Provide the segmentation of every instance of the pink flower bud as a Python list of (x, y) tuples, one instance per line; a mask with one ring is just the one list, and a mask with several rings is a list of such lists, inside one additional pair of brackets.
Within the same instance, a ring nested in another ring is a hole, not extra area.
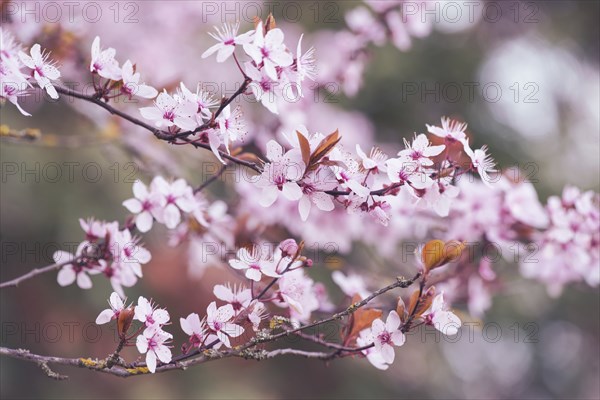
[(279, 247), (282, 252), (284, 257), (289, 256), (295, 256), (298, 251), (298, 247), (299, 249), (297, 242), (293, 239), (290, 238), (285, 240), (280, 243)]

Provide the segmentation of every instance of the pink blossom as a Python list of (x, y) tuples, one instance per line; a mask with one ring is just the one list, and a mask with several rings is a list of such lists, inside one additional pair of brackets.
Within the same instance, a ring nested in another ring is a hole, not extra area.
[(223, 139), (224, 145), (229, 153), (229, 142), (236, 141), (240, 139), (242, 135), (246, 133), (245, 127), (242, 118), (241, 108), (237, 107), (232, 111), (230, 105), (227, 105), (216, 120), (218, 124), (221, 136)]
[(264, 169), (257, 183), (258, 186), (262, 188), (262, 194), (259, 202), (263, 207), (268, 207), (275, 202), (280, 192), (289, 200), (296, 201), (300, 199), (303, 195), (302, 190), (298, 184), (298, 180), (302, 178), (306, 167), (302, 159), (301, 154), (297, 151), (292, 151), (285, 153), (280, 144), (273, 140), (267, 142), (267, 157), (269, 162), (265, 164)]
[(371, 328), (371, 332), (374, 341), (375, 349), (381, 356), (384, 362), (389, 364), (393, 363), (395, 356), (393, 345), (400, 347), (405, 343), (405, 337), (400, 329), (400, 318), (396, 311), (391, 311), (388, 315), (385, 323), (380, 319), (375, 319), (372, 324)]
[[(180, 325), (182, 330), (189, 336), (190, 336), (189, 341), (192, 346), (199, 348), (205, 344), (209, 344), (214, 342), (219, 339), (214, 334), (207, 334), (206, 319), (200, 320), (199, 316), (195, 313), (190, 313), (185, 319), (180, 317)], [(219, 342), (214, 344), (213, 348), (217, 349), (223, 344)]]
[(217, 52), (217, 62), (221, 63), (228, 59), (234, 52), (236, 45), (245, 45), (251, 42), (254, 34), (253, 30), (247, 32), (237, 36), (237, 34), (239, 27), (239, 23), (232, 24), (225, 23), (221, 29), (215, 26), (216, 33), (209, 33), (213, 38), (219, 42), (208, 49), (202, 54), (202, 58), (206, 58), (216, 52)]
[(423, 316), (427, 324), (433, 326), (445, 335), (453, 335), (457, 334), (458, 330), (461, 326), (461, 321), (455, 314), (447, 310), (444, 301), (444, 293), (442, 292), (435, 297), (429, 310)]
[(142, 233), (147, 232), (152, 228), (154, 218), (159, 218), (162, 208), (166, 206), (166, 197), (155, 192), (149, 192), (145, 184), (138, 180), (136, 180), (133, 185), (134, 198), (129, 199), (124, 201), (123, 204), (130, 212), (136, 214), (135, 219), (136, 226)]
[(143, 334), (138, 336), (136, 341), (136, 345), (139, 352), (146, 355), (146, 364), (150, 373), (155, 373), (157, 364), (157, 359), (166, 364), (170, 362), (172, 358), (172, 353), (167, 343), (172, 337), (171, 333), (166, 332), (155, 326), (150, 329), (146, 329)]
[(93, 42), (91, 50), (91, 55), (90, 72), (96, 73), (105, 78), (116, 81), (121, 80), (122, 76), (122, 73), (118, 63), (115, 59), (116, 50), (114, 48), (110, 48), (102, 50), (100, 47), (100, 39), (97, 35)]
[(246, 288), (241, 285), (238, 287), (234, 286), (232, 287), (228, 284), (226, 285), (215, 285), (213, 289), (214, 295), (219, 299), (228, 303), (233, 307), (234, 311), (234, 316), (236, 316), (250, 305), (252, 298), (251, 290)]
[(127, 60), (122, 67), (122, 80), (123, 82), (121, 91), (131, 99), (134, 96), (151, 99), (156, 97), (158, 95), (158, 91), (154, 88), (145, 84), (139, 84), (140, 76), (139, 72), (134, 73), (134, 68), (130, 60)]
[(396, 183), (406, 183), (416, 189), (425, 189), (431, 186), (434, 182), (425, 171), (422, 170), (420, 163), (404, 157), (388, 159), (386, 163), (388, 176), (391, 182)]
[(270, 29), (265, 36), (262, 20), (256, 28), (253, 42), (244, 44), (243, 49), (254, 61), (258, 65), (262, 64), (267, 74), (271, 79), (275, 80), (279, 79), (277, 72), (276, 67), (286, 67), (292, 64), (293, 58), (283, 43), (284, 35), (280, 28)]
[(146, 107), (140, 108), (140, 112), (144, 118), (155, 122), (155, 126), (159, 128), (167, 128), (175, 126), (185, 130), (193, 130), (198, 126), (196, 120), (192, 117), (196, 115), (197, 105), (189, 101), (183, 99), (171, 97), (165, 90), (160, 93), (155, 101), (154, 107)]
[(272, 78), (266, 73), (266, 69), (258, 70), (252, 63), (248, 62), (245, 65), (245, 71), (247, 76), (251, 78), (253, 82), (250, 86), (250, 88), (256, 100), (261, 102), (261, 104), (274, 114), (278, 114), (277, 101), (281, 94), (281, 89), (279, 86), (278, 80)]
[(268, 315), (265, 305), (261, 302), (257, 300), (253, 300), (249, 305), (247, 309), (249, 311), (247, 316), (247, 320), (251, 323), (254, 331), (258, 331), (260, 326), (261, 321)]
[(468, 143), (468, 139), (465, 139), (464, 144), (463, 142), (465, 152), (470, 158), (473, 166), (478, 172), (484, 184), (491, 188), (491, 182), (493, 182), (489, 174), (491, 172), (496, 172), (495, 167), (495, 162), (487, 152), (487, 146), (482, 146), (481, 148), (474, 151), (470, 148)]
[[(364, 354), (369, 362), (376, 368), (380, 370), (386, 370), (389, 368), (389, 364), (385, 361), (380, 351), (378, 351), (374, 346), (361, 350), (362, 354)], [(370, 327), (366, 329), (361, 331), (358, 336), (356, 340), (357, 346), (361, 347), (365, 347), (374, 343), (375, 339), (372, 333)]]
[(419, 134), (414, 137), (412, 144), (410, 144), (405, 138), (404, 141), (406, 148), (398, 153), (399, 156), (405, 159), (411, 160), (421, 165), (421, 166), (426, 167), (433, 165), (433, 161), (429, 158), (439, 155), (445, 149), (445, 145), (432, 146), (425, 134)]
[(362, 149), (359, 144), (356, 144), (356, 151), (358, 155), (362, 161), (362, 166), (365, 170), (369, 171), (371, 170), (376, 173), (380, 172), (386, 172), (386, 165), (385, 163), (388, 158), (388, 156), (384, 153), (377, 147), (373, 147), (370, 151), (369, 155), (367, 156)]
[(278, 281), (278, 294), (282, 302), (277, 304), (290, 307), (290, 316), (301, 321), (305, 321), (309, 320), (311, 313), (319, 308), (316, 294), (314, 290), (314, 281), (306, 275), (303, 269), (294, 269), (282, 275)]
[(467, 127), (467, 123), (461, 123), (446, 117), (442, 117), (441, 121), (442, 127), (427, 125), (428, 132), (445, 139), (446, 143), (465, 142), (466, 137), (465, 131)]
[(109, 322), (118, 318), (121, 312), (125, 307), (125, 303), (121, 298), (118, 293), (114, 292), (110, 295), (109, 302), (110, 308), (102, 311), (98, 316), (96, 320), (96, 324), (101, 325)]
[(5, 75), (0, 75), (0, 99), (7, 100), (17, 107), (17, 108), (22, 115), (27, 116), (31, 116), (31, 114), (27, 112), (22, 108), (18, 102), (19, 98), (20, 97), (27, 95), (26, 88), (19, 84), (11, 81), (10, 77), (14, 75), (3, 76)]
[(153, 306), (145, 297), (141, 296), (138, 299), (138, 303), (135, 309), (135, 319), (145, 324), (146, 328), (156, 327), (160, 327), (168, 323), (170, 318), (169, 313), (164, 309), (158, 308), (155, 306)]
[(215, 334), (218, 338), (226, 347), (230, 348), (231, 346), (229, 337), (234, 338), (243, 334), (245, 328), (232, 322), (231, 321), (235, 314), (233, 306), (229, 304), (217, 308), (216, 302), (211, 302), (207, 309), (207, 325)]
[(151, 256), (150, 252), (139, 244), (141, 238), (137, 237), (132, 237), (131, 232), (127, 229), (118, 232), (113, 239), (110, 249), (113, 255), (113, 268), (126, 269), (130, 270), (136, 277), (142, 277), (141, 265), (147, 263), (151, 260)]
[(192, 189), (184, 179), (179, 179), (172, 182), (167, 182), (162, 176), (156, 176), (153, 180), (150, 186), (151, 192), (164, 197), (164, 208), (157, 210), (155, 215), (158, 221), (165, 224), (170, 229), (175, 228), (181, 221), (181, 212), (190, 213), (194, 211), (197, 205)]
[(299, 201), (298, 206), (299, 211), (302, 221), (306, 221), (310, 213), (313, 203), (322, 211), (332, 211), (335, 207), (331, 196), (323, 192), (333, 190), (338, 186), (338, 182), (332, 170), (328, 167), (322, 167), (309, 172), (301, 179), (300, 184), (302, 191), (302, 196)]
[(199, 82), (197, 85), (196, 92), (192, 92), (187, 88), (183, 82), (181, 81), (179, 91), (179, 96), (186, 101), (197, 104), (196, 117), (198, 123), (204, 120), (210, 119), (212, 114), (210, 108), (215, 106), (219, 103), (208, 93), (203, 91)]
[(100, 273), (100, 270), (96, 269), (92, 266), (89, 266), (87, 261), (83, 260), (75, 260), (82, 255), (88, 243), (84, 242), (78, 246), (76, 255), (61, 250), (54, 252), (53, 257), (55, 263), (63, 263), (69, 261), (73, 261), (72, 263), (64, 265), (60, 270), (57, 276), (57, 281), (60, 286), (67, 286), (76, 281), (78, 286), (82, 289), (90, 289), (92, 286), (92, 282), (88, 274), (94, 275)]
[(60, 71), (55, 66), (53, 61), (48, 61), (49, 54), (41, 52), (41, 47), (38, 43), (32, 46), (30, 52), (30, 56), (21, 51), (19, 53), (19, 57), (23, 63), (32, 70), (32, 75), (39, 86), (45, 90), (51, 98), (58, 99), (58, 94), (52, 83), (52, 82), (61, 77)]
[(239, 270), (245, 270), (245, 276), (249, 279), (258, 282), (262, 279), (263, 274), (273, 277), (277, 277), (281, 276), (275, 271), (275, 263), (262, 255), (260, 250), (258, 247), (254, 247), (249, 251), (245, 248), (240, 248), (235, 256), (238, 258), (229, 260), (229, 265), (233, 268)]

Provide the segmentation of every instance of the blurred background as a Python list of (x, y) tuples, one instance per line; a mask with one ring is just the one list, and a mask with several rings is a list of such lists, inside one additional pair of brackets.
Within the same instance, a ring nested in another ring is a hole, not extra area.
[[(354, 94), (334, 83), (315, 93), (316, 108), (308, 125), (310, 130), (333, 131), (332, 118), (339, 117), (340, 131), (351, 142), (397, 144), (447, 115), (467, 121), (477, 146), (487, 143), (501, 168), (518, 165), (536, 187), (542, 201), (568, 184), (599, 191), (600, 153), (599, 1), (453, 2), (429, 2), (432, 33), (417, 39), (403, 52), (390, 43), (368, 47), (362, 87)], [(568, 287), (559, 299), (550, 298), (543, 287), (515, 275), (481, 322), (463, 330), (460, 340), (440, 338), (428, 331), (411, 335), (390, 369), (381, 373), (363, 359), (338, 359), (329, 365), (305, 359), (281, 359), (259, 362), (230, 359), (196, 367), (191, 370), (124, 380), (83, 370), (55, 368), (71, 377), (67, 382), (51, 381), (33, 364), (0, 357), (0, 389), (3, 398), (551, 398), (600, 398), (599, 291), (583, 285)], [(90, 216), (110, 220), (126, 218), (121, 202), (130, 197), (132, 181), (160, 173), (200, 182), (217, 170), (211, 156), (147, 139), (147, 134), (111, 119), (105, 111), (64, 99), (56, 103), (42, 102), (37, 93), (22, 103), (35, 116), (24, 118), (9, 104), (0, 110), (2, 123), (17, 131), (28, 128), (41, 130), (41, 139), (25, 144), (22, 139), (0, 141), (2, 176), (0, 199), (1, 281), (52, 262), (52, 253), (59, 248), (73, 251), (82, 238), (78, 218)], [(100, 35), (104, 46), (117, 48), (117, 60), (133, 59), (146, 82), (158, 88), (172, 88), (182, 79), (192, 89), (198, 81), (212, 84), (216, 93), (234, 92), (237, 78), (235, 66), (199, 57), (212, 42), (207, 32), (222, 21), (240, 20), (243, 30), (250, 28), (253, 15), (267, 16), (272, 10), (290, 45), (304, 32), (304, 47), (315, 46), (317, 62), (325, 65), (336, 57), (336, 48), (327, 48), (332, 32), (348, 29), (347, 13), (365, 4), (357, 1), (273, 2), (127, 1), (102, 3), (98, 20), (91, 2), (78, 2), (71, 19), (68, 7), (58, 1), (60, 19), (46, 2), (2, 1), (2, 24), (27, 46), (38, 41), (63, 63), (63, 81), (85, 83), (89, 48), (95, 35)], [(116, 346), (115, 332), (108, 326), (97, 327), (93, 322), (111, 292), (109, 283), (99, 278), (88, 292), (74, 286), (59, 288), (53, 272), (0, 292), (1, 345), (50, 355), (106, 357)], [(144, 279), (126, 292), (131, 300), (144, 293), (169, 310), (173, 320), (204, 308), (212, 298), (212, 286), (226, 274), (213, 268), (201, 280), (190, 278), (182, 249), (166, 247), (166, 231), (160, 227), (143, 238), (154, 258), (144, 269)], [(259, 144), (273, 119), (248, 100), (241, 104)], [(235, 198), (226, 181), (214, 186), (213, 197)], [(336, 300), (342, 297), (326, 275), (317, 271), (314, 278), (325, 282)], [(351, 264), (369, 263), (369, 256), (350, 254)], [(184, 341), (177, 322), (173, 324), (176, 346)], [(134, 348), (122, 353), (128, 361), (137, 358)], [(456, 4), (463, 18), (455, 19), (449, 4)], [(468, 19), (468, 3), (477, 3)]]

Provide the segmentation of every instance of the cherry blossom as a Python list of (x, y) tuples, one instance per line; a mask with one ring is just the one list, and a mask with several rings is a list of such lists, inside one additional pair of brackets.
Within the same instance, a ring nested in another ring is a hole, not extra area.
[[(230, 105), (227, 105), (216, 120), (219, 128), (220, 137), (228, 153), (229, 153), (229, 144), (230, 142), (239, 140), (246, 132), (245, 126), (242, 119), (241, 109), (237, 107), (232, 111)], [(213, 153), (217, 154), (214, 149), (213, 148)], [(216, 157), (220, 159), (220, 155)]]
[(230, 338), (235, 338), (243, 334), (244, 328), (241, 326), (231, 322), (235, 314), (232, 304), (228, 304), (217, 308), (216, 303), (214, 301), (207, 307), (207, 325), (224, 345), (229, 348), (231, 347)]
[(314, 281), (306, 275), (303, 269), (295, 269), (280, 276), (278, 282), (278, 295), (281, 301), (279, 305), (290, 307), (290, 316), (300, 321), (308, 321), (312, 312), (318, 309), (319, 305), (316, 294), (314, 290)]
[(251, 290), (243, 287), (243, 286), (236, 287), (235, 284), (232, 288), (229, 284), (225, 285), (215, 285), (213, 289), (213, 293), (217, 298), (230, 304), (233, 308), (234, 312), (234, 316), (240, 315), (238, 314), (250, 305), (252, 298)]
[(250, 88), (257, 101), (258, 101), (270, 111), (275, 114), (278, 114), (277, 101), (281, 91), (278, 81), (272, 78), (266, 73), (266, 69), (258, 70), (255, 66), (248, 62), (249, 63), (245, 63), (245, 71), (247, 76), (252, 79), (253, 83)]
[(156, 98), (154, 107), (146, 107), (140, 108), (140, 112), (144, 118), (155, 122), (155, 127), (162, 128), (177, 127), (186, 130), (194, 130), (197, 126), (194, 116), (196, 115), (197, 105), (190, 101), (179, 100), (170, 95), (164, 90)]
[(165, 224), (170, 229), (175, 228), (181, 221), (181, 212), (190, 213), (194, 211), (197, 205), (192, 188), (188, 185), (186, 181), (182, 179), (178, 179), (170, 183), (160, 176), (156, 176), (151, 183), (151, 192), (164, 197), (164, 208), (157, 210), (156, 216), (158, 221)]
[(434, 182), (425, 171), (421, 168), (420, 163), (404, 158), (393, 158), (386, 161), (386, 163), (388, 176), (391, 182), (396, 183), (405, 183), (416, 189), (424, 189), (430, 187)]
[(128, 210), (136, 215), (134, 220), (136, 224), (136, 226), (142, 233), (147, 232), (152, 228), (154, 218), (162, 218), (162, 208), (166, 206), (167, 198), (159, 193), (149, 191), (146, 185), (139, 180), (136, 180), (133, 185), (134, 198), (129, 199), (124, 201), (123, 204)]
[(88, 274), (96, 274), (100, 273), (100, 269), (95, 269), (93, 265), (89, 265), (88, 261), (79, 258), (81, 257), (88, 243), (84, 242), (78, 246), (76, 255), (61, 250), (57, 251), (53, 254), (53, 258), (56, 263), (61, 263), (69, 261), (73, 261), (72, 263), (64, 265), (59, 272), (57, 276), (57, 281), (61, 287), (70, 285), (76, 281), (78, 286), (82, 289), (90, 289), (92, 286), (92, 282)]
[(234, 24), (229, 24), (225, 23), (221, 29), (215, 26), (216, 33), (209, 33), (218, 43), (212, 46), (202, 54), (202, 58), (206, 58), (215, 53), (217, 53), (217, 62), (221, 63), (228, 59), (234, 52), (236, 45), (245, 45), (251, 42), (254, 34), (253, 30), (247, 32), (240, 35), (236, 35), (239, 29), (239, 21)]
[(478, 172), (481, 177), (484, 184), (491, 187), (492, 180), (489, 174), (491, 172), (496, 172), (495, 167), (495, 163), (491, 156), (487, 152), (487, 146), (483, 146), (479, 149), (473, 150), (469, 147), (467, 138), (464, 143), (464, 148), (465, 152), (471, 160), (473, 166)]
[(393, 345), (398, 346), (402, 346), (406, 340), (404, 334), (399, 329), (401, 321), (399, 316), (396, 311), (390, 311), (385, 323), (380, 319), (375, 319), (372, 324), (371, 331), (374, 341), (375, 349), (381, 356), (384, 362), (389, 364), (393, 363), (395, 356)]
[(261, 321), (268, 315), (267, 309), (263, 303), (257, 300), (253, 300), (247, 307), (248, 312), (247, 319), (252, 325), (254, 331), (258, 331), (260, 326)]
[(60, 72), (53, 62), (48, 60), (49, 54), (41, 51), (41, 47), (38, 43), (32, 46), (29, 56), (23, 52), (19, 52), (19, 58), (26, 66), (32, 70), (32, 76), (36, 81), (39, 86), (45, 90), (51, 98), (58, 99), (58, 94), (52, 83), (61, 76)]
[(441, 128), (437, 126), (427, 125), (428, 132), (445, 139), (446, 143), (450, 144), (452, 143), (459, 142), (463, 143), (466, 139), (465, 131), (467, 127), (467, 124), (456, 121), (449, 118), (443, 117), (441, 120), (442, 126)]
[(141, 238), (133, 237), (131, 233), (128, 229), (118, 232), (113, 239), (110, 249), (113, 255), (114, 259), (113, 261), (114, 267), (131, 270), (135, 276), (142, 277), (141, 265), (148, 263), (151, 259), (151, 255), (149, 251), (139, 244)]
[(17, 107), (18, 111), (25, 116), (31, 116), (31, 114), (26, 111), (22, 108), (18, 102), (19, 98), (26, 95), (27, 93), (25, 88), (19, 85), (0, 75), (0, 99), (7, 100)]
[[(315, 81), (317, 73), (317, 70), (315, 56), (315, 48), (311, 47), (302, 55), (302, 47), (303, 33), (299, 39), (297, 46), (296, 61), (295, 59), (297, 76), (296, 82), (302, 82), (305, 78), (309, 78), (310, 80)], [(296, 87), (301, 88), (301, 86), (299, 85)]]
[[(199, 347), (203, 345), (212, 343), (219, 339), (214, 334), (207, 334), (206, 322), (205, 318), (201, 321), (197, 313), (190, 313), (185, 319), (180, 317), (180, 325), (182, 330), (189, 336), (190, 336), (189, 341), (192, 347)], [(218, 341), (213, 348), (218, 349), (222, 343)]]
[(385, 173), (387, 169), (385, 163), (388, 158), (388, 156), (382, 152), (379, 148), (373, 147), (370, 151), (369, 155), (367, 156), (362, 149), (358, 143), (356, 146), (356, 151), (362, 161), (362, 167), (368, 171), (372, 171), (376, 173), (380, 171)]
[(233, 268), (239, 270), (245, 270), (245, 276), (249, 279), (258, 282), (262, 279), (263, 274), (273, 277), (281, 276), (275, 271), (275, 263), (267, 258), (262, 253), (258, 247), (253, 247), (250, 251), (245, 248), (238, 249), (236, 256), (238, 258), (229, 260), (229, 265)]
[(116, 50), (113, 48), (101, 49), (100, 44), (100, 39), (97, 35), (92, 44), (91, 53), (90, 72), (95, 73), (107, 79), (117, 81), (122, 79), (122, 73), (117, 60), (115, 60)]
[(419, 134), (414, 137), (412, 144), (405, 140), (404, 141), (406, 148), (398, 153), (399, 156), (405, 159), (413, 161), (419, 164), (423, 167), (427, 167), (433, 165), (431, 158), (440, 154), (445, 149), (445, 145), (432, 146), (425, 134)]
[(304, 175), (305, 166), (300, 153), (296, 151), (292, 151), (285, 153), (283, 148), (277, 141), (272, 140), (267, 143), (267, 158), (269, 162), (265, 164), (264, 169), (256, 185), (262, 188), (260, 203), (263, 207), (268, 207), (275, 202), (280, 192), (289, 200), (297, 201), (304, 195), (297, 181)]
[(450, 311), (446, 310), (446, 305), (444, 302), (444, 294), (442, 291), (440, 294), (436, 295), (429, 310), (423, 316), (427, 324), (432, 326), (439, 331), (446, 335), (453, 335), (457, 334), (458, 330), (461, 326), (461, 321), (455, 314)]
[(198, 123), (200, 123), (204, 120), (210, 119), (212, 114), (210, 108), (218, 105), (218, 101), (213, 98), (210, 93), (208, 93), (202, 90), (199, 82), (197, 85), (196, 92), (192, 92), (187, 88), (183, 82), (181, 81), (179, 91), (179, 96), (186, 101), (197, 104), (196, 117)]
[(306, 221), (310, 213), (313, 202), (321, 211), (332, 211), (335, 207), (331, 196), (323, 192), (335, 189), (338, 185), (335, 175), (331, 169), (326, 167), (311, 171), (306, 174), (300, 183), (302, 191), (302, 196), (299, 201), (298, 206), (299, 212), (302, 220)]
[(158, 95), (158, 91), (154, 88), (145, 84), (139, 84), (140, 77), (140, 73), (136, 72), (134, 74), (134, 67), (130, 60), (127, 60), (122, 67), (122, 79), (123, 83), (120, 90), (130, 99), (134, 96), (151, 99), (156, 97)]
[(150, 303), (145, 297), (141, 296), (138, 299), (138, 303), (134, 310), (136, 319), (145, 324), (146, 328), (159, 327), (168, 323), (170, 318), (169, 313), (164, 309), (157, 308)]
[(172, 353), (167, 343), (173, 336), (169, 333), (164, 331), (157, 327), (146, 329), (143, 334), (138, 336), (136, 341), (136, 345), (139, 352), (146, 355), (146, 364), (150, 373), (156, 373), (157, 359), (164, 363), (169, 363), (172, 358)]
[[(380, 370), (387, 370), (390, 364), (386, 363), (382, 355), (374, 346), (375, 339), (372, 333), (370, 327), (361, 331), (356, 339), (357, 346), (362, 347), (367, 347), (361, 351), (362, 354), (366, 356), (367, 360), (376, 368)], [(371, 345), (371, 347), (368, 347), (367, 346)]]
[(258, 65), (262, 64), (268, 76), (274, 80), (278, 80), (278, 75), (276, 67), (286, 67), (292, 64), (293, 58), (291, 54), (283, 43), (284, 35), (280, 28), (270, 29), (265, 35), (262, 20), (256, 28), (253, 42), (247, 43), (243, 45), (244, 50), (254, 61)]
[(121, 312), (125, 307), (125, 303), (121, 298), (118, 293), (114, 292), (110, 294), (109, 302), (110, 308), (102, 311), (98, 316), (95, 322), (96, 324), (101, 325), (109, 322), (112, 320), (117, 320)]

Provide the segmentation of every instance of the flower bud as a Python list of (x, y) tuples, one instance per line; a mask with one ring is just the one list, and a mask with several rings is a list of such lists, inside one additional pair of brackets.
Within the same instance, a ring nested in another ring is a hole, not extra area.
[(134, 311), (133, 307), (129, 307), (124, 309), (120, 311), (117, 322), (118, 333), (121, 338), (125, 337), (127, 332), (131, 325), (134, 315)]
[(295, 240), (290, 238), (283, 241), (279, 244), (279, 247), (282, 252), (283, 257), (289, 256), (292, 257), (296, 255), (298, 251), (299, 247), (296, 241)]

